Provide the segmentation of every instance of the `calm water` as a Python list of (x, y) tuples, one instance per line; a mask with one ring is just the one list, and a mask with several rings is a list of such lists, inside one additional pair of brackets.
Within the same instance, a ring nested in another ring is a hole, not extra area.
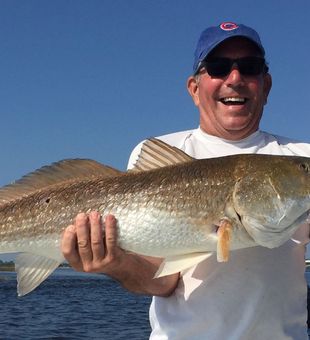
[(0, 339), (107, 339), (111, 340), (118, 339), (135, 340), (148, 339), (150, 331), (148, 317), (148, 309), (150, 302), (150, 298), (128, 293), (115, 282), (106, 276), (75, 273), (69, 269), (58, 269), (50, 278), (43, 283), (33, 292), (21, 298), (16, 297), (16, 273), (0, 272)]
[[(121, 339), (139, 340), (148, 339), (150, 331), (148, 317), (148, 310), (151, 298), (128, 293), (115, 282), (109, 278), (102, 275), (79, 274), (68, 269), (58, 269), (52, 276), (33, 292), (23, 298), (16, 298), (16, 273), (0, 272), (0, 339), (8, 340), (19, 339), (102, 339), (117, 340)], [(307, 283), (310, 284), (310, 272), (306, 272)]]

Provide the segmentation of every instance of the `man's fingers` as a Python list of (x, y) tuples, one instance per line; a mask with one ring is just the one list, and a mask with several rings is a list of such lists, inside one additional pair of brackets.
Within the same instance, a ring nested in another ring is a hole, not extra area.
[(65, 229), (62, 240), (62, 250), (65, 257), (72, 267), (77, 270), (83, 270), (87, 272), (104, 272), (111, 264), (115, 265), (115, 261), (120, 254), (119, 249), (117, 246), (117, 235), (116, 220), (114, 216), (108, 215), (105, 219), (105, 238), (103, 235), (101, 216), (98, 212), (92, 211), (89, 215), (82, 213), (78, 214), (73, 225), (71, 225)]
[(76, 218), (75, 222), (77, 237), (78, 249), (81, 259), (81, 260), (84, 265), (91, 262), (93, 257), (92, 254), (91, 244), (90, 237), (90, 229), (88, 217), (85, 213), (79, 213)]
[(112, 215), (107, 215), (105, 219), (105, 234), (106, 250), (107, 254), (105, 254), (109, 257), (113, 257), (115, 255), (115, 251), (117, 246), (117, 235), (116, 220), (114, 216)]
[(77, 270), (81, 270), (82, 266), (81, 267), (80, 257), (78, 251), (76, 247), (77, 240), (76, 229), (74, 225), (70, 225), (64, 231), (61, 244), (62, 252), (65, 258), (70, 264), (73, 268)]
[(89, 220), (91, 228), (90, 232), (91, 238), (91, 247), (93, 255), (93, 261), (98, 261), (102, 260), (105, 254), (105, 252), (103, 240), (103, 233), (102, 228), (101, 215), (96, 211), (92, 211), (89, 216)]

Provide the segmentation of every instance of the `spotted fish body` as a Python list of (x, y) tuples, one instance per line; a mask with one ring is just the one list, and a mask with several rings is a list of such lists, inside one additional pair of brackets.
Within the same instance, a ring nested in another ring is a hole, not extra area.
[(64, 260), (60, 250), (61, 233), (70, 224), (78, 212), (97, 210), (103, 215), (113, 213), (117, 220), (120, 248), (140, 254), (165, 258), (164, 262), (157, 275), (166, 275), (180, 271), (198, 263), (215, 252), (219, 261), (226, 261), (230, 250), (261, 245), (271, 248), (279, 246), (288, 240), (300, 224), (306, 220), (310, 204), (310, 159), (301, 157), (261, 155), (239, 155), (200, 160), (195, 160), (181, 151), (155, 139), (145, 141), (134, 169), (124, 173), (90, 160), (66, 160), (37, 170), (13, 184), (0, 189), (0, 253), (17, 252), (22, 253), (15, 259), (18, 282), (18, 295), (24, 295), (37, 287)]

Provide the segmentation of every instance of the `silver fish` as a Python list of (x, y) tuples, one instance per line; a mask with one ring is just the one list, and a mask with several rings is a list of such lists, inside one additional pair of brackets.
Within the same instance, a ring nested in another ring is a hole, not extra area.
[(120, 248), (140, 254), (165, 258), (156, 276), (178, 272), (190, 267), (216, 253), (218, 261), (228, 261), (230, 250), (254, 246), (277, 247), (288, 241), (299, 225), (305, 221), (310, 207), (310, 159), (304, 157), (245, 154), (210, 159), (196, 160), (179, 150), (155, 139), (149, 139), (145, 143), (133, 170), (122, 172), (90, 160), (65, 160), (42, 168), (5, 187), (0, 189), (0, 253), (17, 252), (16, 267), (18, 286), (18, 295), (25, 295), (34, 289), (52, 273), (64, 260), (60, 248), (61, 234), (79, 212), (97, 210), (103, 215), (110, 213), (116, 215)]

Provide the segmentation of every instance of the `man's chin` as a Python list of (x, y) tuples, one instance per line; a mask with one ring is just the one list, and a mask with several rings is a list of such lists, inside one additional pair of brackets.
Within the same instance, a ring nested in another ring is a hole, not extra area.
[(249, 136), (256, 131), (257, 131), (258, 127), (258, 124), (253, 125), (253, 124), (246, 123), (248, 124), (232, 124), (228, 126), (225, 127), (226, 133), (230, 138), (226, 138), (228, 139), (233, 140), (238, 140), (243, 139)]

